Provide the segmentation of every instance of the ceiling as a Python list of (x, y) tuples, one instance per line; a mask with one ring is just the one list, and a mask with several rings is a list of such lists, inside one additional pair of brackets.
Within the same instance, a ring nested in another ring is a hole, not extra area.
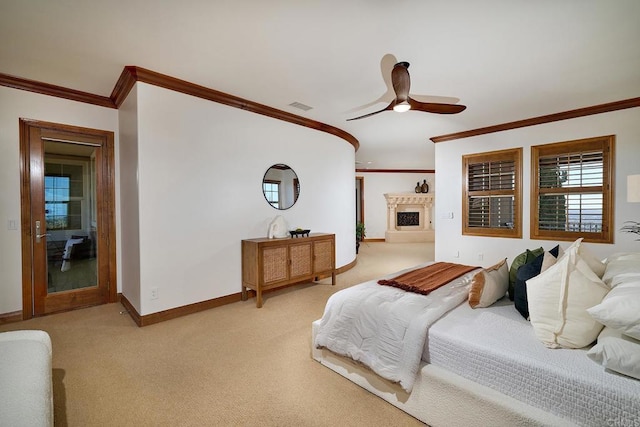
[[(358, 168), (394, 169), (433, 169), (434, 146), (430, 137), (606, 103), (640, 96), (640, 0), (393, 0), (227, 0), (0, 0), (0, 72), (108, 97), (125, 65), (135, 65), (325, 123), (350, 133), (361, 142), (356, 157)], [(354, 122), (345, 119), (381, 109), (394, 97), (387, 84), (394, 61), (410, 62), (411, 95), (458, 98), (468, 108), (458, 115), (439, 115), (413, 111), (405, 113), (386, 112)], [(314, 108), (306, 112), (288, 105), (295, 101)]]

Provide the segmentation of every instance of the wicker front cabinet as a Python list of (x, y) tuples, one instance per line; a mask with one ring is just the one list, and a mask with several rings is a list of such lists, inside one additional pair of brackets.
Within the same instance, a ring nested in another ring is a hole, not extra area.
[(307, 237), (276, 239), (262, 238), (242, 240), (242, 300), (247, 300), (247, 288), (256, 290), (256, 304), (259, 309), (263, 305), (262, 291), (308, 280), (314, 280), (331, 275), (333, 286), (335, 282), (335, 234), (313, 233)]

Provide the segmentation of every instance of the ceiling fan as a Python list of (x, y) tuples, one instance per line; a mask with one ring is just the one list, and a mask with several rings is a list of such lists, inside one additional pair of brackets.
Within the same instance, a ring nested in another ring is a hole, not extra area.
[(393, 110), (399, 112), (404, 112), (410, 110), (441, 114), (454, 114), (459, 113), (466, 109), (465, 105), (443, 103), (427, 102), (421, 102), (411, 98), (409, 95), (410, 83), (410, 78), (408, 68), (410, 64), (407, 62), (399, 62), (394, 65), (391, 74), (391, 78), (394, 91), (396, 95), (395, 99), (384, 109), (347, 120), (348, 121), (362, 119), (379, 113), (384, 111)]

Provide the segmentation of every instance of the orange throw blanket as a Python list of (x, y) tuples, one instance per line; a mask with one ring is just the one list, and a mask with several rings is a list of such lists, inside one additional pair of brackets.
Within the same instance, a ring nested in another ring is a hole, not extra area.
[(389, 280), (379, 280), (377, 284), (396, 287), (408, 291), (426, 295), (442, 286), (472, 270), (479, 268), (479, 267), (443, 262), (438, 262), (428, 266), (408, 272)]

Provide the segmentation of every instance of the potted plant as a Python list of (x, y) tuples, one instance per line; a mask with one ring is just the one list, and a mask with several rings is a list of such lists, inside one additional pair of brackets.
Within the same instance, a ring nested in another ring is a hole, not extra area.
[(621, 229), (621, 231), (626, 232), (632, 233), (640, 235), (640, 222), (632, 221), (626, 221), (625, 224)]
[(360, 243), (364, 238), (366, 236), (365, 231), (365, 227), (364, 223), (360, 222), (356, 223), (356, 254), (358, 254)]

